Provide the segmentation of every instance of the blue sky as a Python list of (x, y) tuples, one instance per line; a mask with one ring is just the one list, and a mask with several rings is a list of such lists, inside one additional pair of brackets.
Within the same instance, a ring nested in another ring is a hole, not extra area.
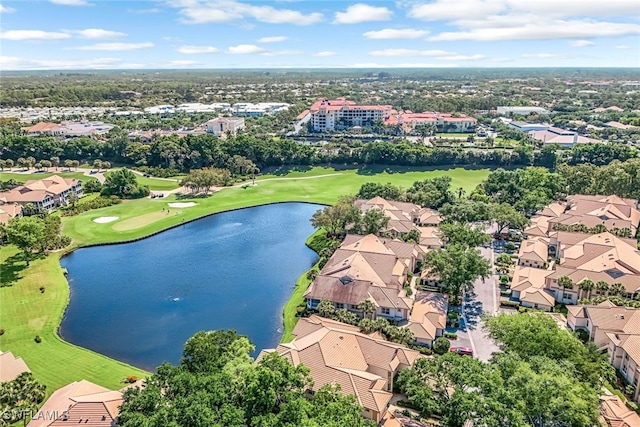
[(222, 68), (393, 67), (640, 67), (640, 0), (513, 0), (347, 1), (307, 1), (285, 0), (263, 1), (222, 0), (103, 1), (95, 0), (0, 1), (0, 70), (42, 69)]

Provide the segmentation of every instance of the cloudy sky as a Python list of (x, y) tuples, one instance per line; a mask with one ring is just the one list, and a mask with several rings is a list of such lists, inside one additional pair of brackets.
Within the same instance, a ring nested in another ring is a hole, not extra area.
[(0, 1), (0, 70), (40, 69), (220, 68), (335, 67), (640, 67), (640, 0), (482, 0), (378, 1), (216, 0), (101, 1), (97, 0)]

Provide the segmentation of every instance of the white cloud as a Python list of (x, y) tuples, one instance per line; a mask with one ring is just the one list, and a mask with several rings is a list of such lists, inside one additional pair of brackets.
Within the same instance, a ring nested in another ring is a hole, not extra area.
[(562, 55), (555, 54), (549, 53), (524, 53), (526, 54), (521, 54), (521, 57), (526, 58), (535, 58), (539, 59), (556, 58), (562, 57)]
[(228, 49), (228, 53), (235, 54), (255, 54), (262, 53), (266, 51), (264, 48), (255, 45), (245, 44), (241, 44), (236, 46), (230, 46)]
[(0, 4), (0, 13), (11, 13), (15, 12), (15, 9), (7, 6), (2, 6), (4, 5)]
[(370, 51), (368, 55), (377, 56), (399, 57), (408, 56), (423, 56), (438, 57), (456, 55), (455, 53), (441, 50), (426, 50), (400, 49), (386, 49), (382, 50)]
[(436, 41), (454, 41), (463, 40), (486, 41), (519, 40), (577, 39), (596, 37), (614, 37), (633, 34), (640, 34), (640, 25), (632, 21), (624, 21), (606, 20), (611, 17), (628, 17), (631, 10), (637, 10), (637, 0), (612, 0), (606, 3), (599, 0), (567, 0), (563, 1), (551, 0), (465, 0), (462, 8), (458, 0), (435, 0), (429, 3), (414, 4), (408, 11), (409, 17), (429, 21), (444, 20), (446, 25), (458, 30), (445, 32), (432, 36), (427, 40)]
[(297, 25), (310, 25), (322, 21), (325, 17), (320, 13), (315, 13), (306, 14), (290, 9), (278, 9), (271, 6), (265, 6), (243, 3), (233, 0), (169, 0), (168, 5), (172, 7), (180, 9), (180, 13), (183, 23), (194, 24), (228, 22), (248, 18), (252, 18), (258, 21), (266, 23), (279, 24), (287, 23)]
[(156, 8), (151, 8), (147, 9), (128, 9), (129, 14), (130, 13), (137, 14), (152, 14), (159, 13), (160, 11), (160, 9)]
[(337, 53), (333, 51), (323, 51), (315, 53), (314, 52), (313, 56), (320, 57), (328, 57), (337, 55)]
[(616, 45), (616, 49), (627, 50), (625, 49), (630, 49), (630, 46), (624, 45)]
[(410, 57), (421, 56), (432, 57), (439, 60), (461, 61), (486, 59), (486, 56), (481, 54), (467, 55), (459, 54), (454, 52), (450, 52), (442, 50), (423, 50), (401, 49), (386, 49), (382, 50), (372, 51), (368, 54), (374, 56), (397, 57)]
[(68, 49), (77, 50), (86, 50), (109, 51), (128, 51), (144, 49), (150, 48), (154, 46), (154, 44), (150, 42), (143, 42), (141, 43), (101, 43), (90, 45), (81, 46), (70, 48)]
[(429, 37), (429, 41), (453, 41), (464, 40), (487, 41), (569, 39), (587, 37), (613, 37), (634, 34), (640, 34), (640, 25), (636, 24), (583, 21), (557, 21), (551, 21), (525, 24), (521, 26), (507, 27), (472, 28), (468, 31), (446, 32)]
[(278, 51), (267, 51), (262, 53), (263, 56), (278, 56), (297, 55), (301, 55), (305, 53), (304, 51), (296, 50), (282, 50)]
[(51, 3), (60, 5), (77, 6), (85, 6), (90, 4), (85, 0), (49, 0)]
[(372, 6), (361, 3), (352, 5), (347, 8), (345, 12), (336, 12), (335, 15), (334, 23), (339, 24), (351, 24), (374, 21), (386, 21), (391, 19), (393, 13), (388, 8)]
[(369, 31), (364, 33), (363, 36), (370, 39), (418, 39), (424, 37), (430, 33), (424, 30), (408, 29), (383, 29), (376, 31)]
[(263, 37), (258, 40), (258, 42), (263, 43), (272, 43), (285, 41), (289, 38), (285, 36), (272, 36), (270, 37)]
[(10, 30), (8, 31), (0, 32), (0, 39), (14, 40), (18, 41), (27, 40), (43, 40), (62, 39), (71, 38), (70, 34), (66, 33), (58, 32), (50, 32), (38, 30)]
[(563, 1), (551, 0), (538, 0), (534, 1), (522, 0), (465, 0), (463, 7), (458, 0), (436, 0), (429, 3), (416, 4), (410, 8), (408, 15), (413, 18), (432, 21), (441, 20), (453, 20), (473, 18), (479, 20), (495, 14), (528, 14), (548, 17), (561, 17), (628, 16), (630, 11), (637, 10), (637, 0), (613, 0), (605, 2), (598, 0), (567, 0)]
[(184, 67), (188, 67), (199, 64), (199, 62), (190, 60), (171, 60), (173, 61), (169, 61), (166, 65), (170, 67), (174, 67), (179, 68)]
[(219, 53), (219, 49), (215, 47), (209, 46), (200, 46), (186, 45), (178, 48), (177, 52), (184, 54), (206, 54)]
[(101, 39), (118, 38), (127, 36), (127, 34), (120, 32), (101, 29), (90, 28), (92, 29), (76, 30), (68, 30), (69, 33), (76, 34), (83, 38), (92, 39)]
[(63, 60), (35, 60), (16, 57), (0, 56), (0, 68), (7, 70), (49, 70), (72, 69), (106, 69), (119, 68), (123, 59), (115, 58), (99, 58), (85, 59)]
[(572, 47), (586, 47), (595, 45), (596, 44), (592, 41), (586, 40), (575, 40), (570, 43), (571, 48)]

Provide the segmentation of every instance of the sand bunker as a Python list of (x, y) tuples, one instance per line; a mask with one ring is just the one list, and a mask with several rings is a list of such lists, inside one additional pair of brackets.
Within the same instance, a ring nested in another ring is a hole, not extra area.
[(116, 220), (120, 218), (116, 216), (106, 216), (104, 217), (100, 217), (93, 220), (93, 222), (98, 223), (108, 223)]
[(168, 203), (168, 206), (174, 208), (184, 208), (196, 206), (196, 203), (192, 202), (176, 202), (172, 203)]

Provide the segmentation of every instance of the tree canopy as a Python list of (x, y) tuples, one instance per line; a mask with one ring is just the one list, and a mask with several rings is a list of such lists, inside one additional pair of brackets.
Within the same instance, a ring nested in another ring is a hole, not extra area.
[(303, 365), (295, 367), (277, 353), (266, 354), (257, 364), (248, 355), (254, 348), (247, 338), (239, 336), (233, 331), (198, 332), (186, 342), (180, 366), (175, 366), (165, 363), (146, 382), (143, 388), (134, 388), (126, 390), (118, 421), (123, 427), (180, 426), (272, 426), (339, 427), (347, 425), (356, 427), (370, 425), (359, 414), (361, 410), (353, 396), (343, 396), (337, 386), (325, 386), (310, 396), (306, 393), (313, 384), (308, 368)]

